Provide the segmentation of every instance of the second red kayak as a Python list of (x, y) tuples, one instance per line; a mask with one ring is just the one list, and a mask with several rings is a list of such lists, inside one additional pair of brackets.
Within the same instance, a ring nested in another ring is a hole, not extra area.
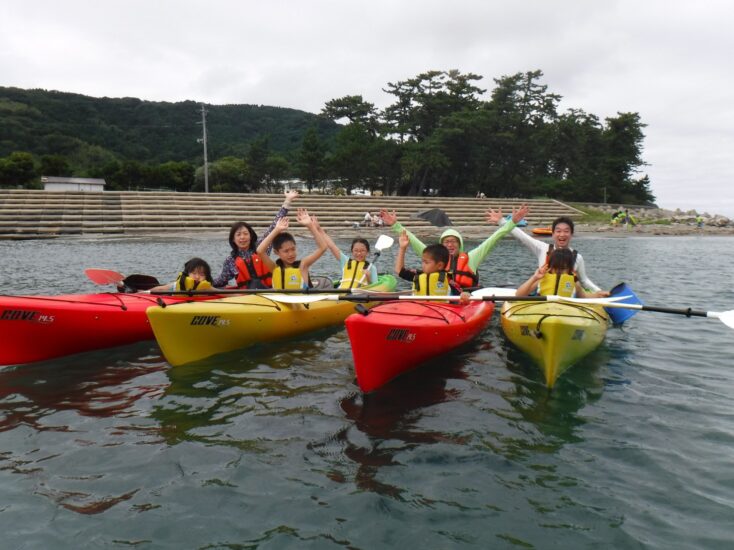
[[(0, 366), (34, 362), (76, 353), (124, 345), (153, 338), (153, 333), (145, 313), (149, 307), (157, 305), (159, 297), (146, 293), (109, 293), (44, 296), (0, 296)], [(161, 297), (166, 304), (193, 300), (188, 297)]]
[(452, 350), (477, 336), (489, 322), (494, 309), (494, 302), (474, 301), (466, 305), (423, 301), (401, 300), (378, 305), (365, 314), (357, 313), (347, 318), (345, 322), (351, 344), (357, 381), (361, 390), (365, 392), (373, 391), (399, 375), (413, 369), (423, 362)]

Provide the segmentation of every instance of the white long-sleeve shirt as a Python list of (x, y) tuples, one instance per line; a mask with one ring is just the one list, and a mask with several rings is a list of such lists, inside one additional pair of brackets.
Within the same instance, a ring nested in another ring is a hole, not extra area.
[[(526, 233), (521, 229), (516, 227), (511, 232), (512, 236), (521, 242), (527, 248), (536, 255), (539, 267), (545, 264), (549, 247), (548, 243), (534, 238)], [(588, 278), (585, 269), (585, 264), (582, 255), (577, 252), (575, 270), (579, 281), (584, 289), (594, 292), (602, 290)], [(570, 251), (574, 249), (569, 247)]]

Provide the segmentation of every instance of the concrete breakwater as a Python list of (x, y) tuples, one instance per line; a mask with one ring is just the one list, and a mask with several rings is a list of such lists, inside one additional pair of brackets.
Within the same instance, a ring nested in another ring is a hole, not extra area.
[[(193, 233), (226, 232), (235, 220), (249, 221), (257, 230), (267, 228), (283, 201), (282, 194), (218, 194), (120, 191), (92, 192), (59, 192), (28, 190), (0, 190), (0, 239), (32, 239), (68, 236), (108, 236), (115, 237)], [(485, 211), (489, 208), (501, 208), (505, 214), (525, 202), (532, 208), (528, 219), (529, 225), (548, 225), (557, 216), (566, 215), (580, 222), (583, 218), (583, 212), (555, 200), (500, 199), (488, 198), (340, 196), (313, 194), (304, 194), (293, 203), (293, 209), (301, 206), (318, 215), (321, 224), (331, 232), (347, 232), (362, 222), (367, 212), (377, 213), (381, 207), (396, 211), (402, 224), (418, 233), (436, 231), (430, 223), (414, 216), (419, 213), (436, 207), (446, 211), (455, 227), (468, 233), (486, 233)], [(294, 223), (294, 232), (299, 233), (299, 227)]]

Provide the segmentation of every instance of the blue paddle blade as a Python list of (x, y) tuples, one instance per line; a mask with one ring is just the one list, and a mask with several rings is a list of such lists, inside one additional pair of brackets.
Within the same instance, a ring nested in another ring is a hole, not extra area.
[[(621, 296), (625, 296), (625, 298), (618, 303), (621, 303), (643, 305), (643, 303), (635, 294), (626, 283), (620, 283), (610, 290), (610, 297)], [(633, 316), (640, 310), (637, 309), (605, 308), (612, 322), (617, 325), (620, 325)]]

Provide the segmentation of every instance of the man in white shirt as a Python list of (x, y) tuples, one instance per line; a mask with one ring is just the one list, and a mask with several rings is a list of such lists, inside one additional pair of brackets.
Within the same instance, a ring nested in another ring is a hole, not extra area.
[[(567, 248), (575, 250), (569, 246), (575, 229), (573, 220), (565, 216), (555, 219), (552, 225), (552, 244), (548, 244), (529, 235), (516, 226), (511, 232), (512, 236), (519, 240), (523, 245), (536, 255), (539, 267), (546, 263), (548, 255), (553, 248)], [(592, 292), (586, 297), (604, 297), (609, 296), (609, 292), (603, 290), (590, 280), (586, 273), (584, 260), (580, 253), (576, 252), (576, 259), (575, 270), (579, 281), (583, 288)], [(492, 224), (497, 214), (490, 209), (486, 213), (487, 222)], [(500, 218), (499, 225), (506, 223), (506, 218)]]

